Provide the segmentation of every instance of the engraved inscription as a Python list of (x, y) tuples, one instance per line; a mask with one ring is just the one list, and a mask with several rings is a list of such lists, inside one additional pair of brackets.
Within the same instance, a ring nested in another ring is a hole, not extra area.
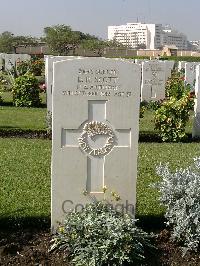
[(77, 86), (77, 90), (83, 90), (81, 89), (88, 90), (117, 90), (121, 87), (119, 86), (121, 85), (117, 84), (119, 77), (118, 79), (117, 71), (114, 69), (79, 69), (78, 72)]
[(88, 96), (86, 97), (95, 96), (112, 96), (125, 97), (129, 97), (133, 94), (132, 93), (131, 91), (120, 91), (116, 92), (102, 91), (98, 92), (100, 91), (82, 91), (74, 90), (76, 91), (70, 90), (66, 90), (68, 91), (62, 91), (62, 94), (65, 96)]
[(153, 72), (152, 70), (152, 79), (146, 79), (144, 82), (145, 85), (148, 85), (161, 86), (164, 81), (163, 79), (160, 79), (158, 74), (159, 74), (158, 72), (154, 70)]
[(126, 90), (127, 91), (122, 90), (121, 86), (119, 82), (118, 71), (115, 69), (84, 69), (80, 68), (78, 69), (77, 78), (77, 84), (75, 88), (68, 88), (62, 91), (63, 96), (84, 96), (88, 97), (93, 96), (108, 97), (114, 96), (119, 97), (130, 97), (132, 93), (131, 92)]

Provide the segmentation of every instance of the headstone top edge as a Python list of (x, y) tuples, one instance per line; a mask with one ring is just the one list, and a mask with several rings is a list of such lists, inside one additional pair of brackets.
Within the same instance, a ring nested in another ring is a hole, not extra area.
[(71, 64), (72, 60), (74, 62), (85, 62), (85, 63), (89, 62), (93, 63), (94, 62), (98, 67), (98, 63), (109, 62), (114, 64), (125, 65), (134, 66), (139, 69), (141, 69), (141, 65), (140, 67), (137, 63), (135, 63), (128, 61), (116, 59), (111, 58), (107, 58), (101, 57), (102, 58), (96, 57), (90, 57), (92, 58), (87, 57), (84, 57), (80, 58), (70, 58), (66, 60), (66, 59), (61, 60), (53, 62), (54, 66), (55, 65), (69, 64), (69, 61)]

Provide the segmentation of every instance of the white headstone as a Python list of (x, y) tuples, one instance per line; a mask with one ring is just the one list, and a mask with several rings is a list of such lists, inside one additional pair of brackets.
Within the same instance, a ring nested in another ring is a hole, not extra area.
[(14, 66), (15, 68), (15, 59), (13, 55), (14, 54), (5, 54), (5, 70), (11, 70)]
[(165, 71), (165, 62), (159, 61), (155, 61), (151, 61), (142, 63), (142, 75), (141, 96), (141, 101), (155, 101), (160, 100), (165, 98), (165, 84), (166, 80)]
[(193, 137), (200, 137), (200, 65), (196, 66), (196, 75), (195, 92), (196, 98), (195, 100), (194, 115), (193, 129), (192, 134)]
[(27, 54), (4, 54), (5, 64), (5, 70), (10, 70), (14, 67), (16, 67), (16, 63), (19, 62), (29, 60), (31, 59), (31, 56)]
[(184, 61), (179, 61), (178, 64), (178, 71), (180, 72), (181, 71), (185, 71), (185, 66), (186, 62)]
[[(103, 187), (105, 186), (119, 195), (121, 199), (120, 204), (133, 213), (136, 201), (137, 154), (138, 146), (138, 131), (140, 92), (140, 67), (135, 64), (120, 60), (100, 58), (89, 58), (80, 60), (76, 59), (58, 62), (54, 62), (53, 91), (53, 131), (52, 174), (52, 229), (56, 227), (56, 222), (61, 221), (67, 212), (74, 208), (82, 206), (94, 199), (100, 200), (104, 198)], [(83, 191), (87, 191), (87, 196), (83, 196)]]
[(196, 66), (200, 63), (196, 62), (187, 62), (185, 65), (185, 82), (188, 84), (190, 84), (192, 89), (194, 88), (196, 75)]
[(165, 63), (165, 79), (167, 82), (168, 78), (172, 77), (171, 76), (171, 73), (174, 67), (175, 62), (173, 61), (164, 61)]
[(52, 112), (52, 95), (53, 77), (53, 63), (58, 61), (69, 60), (73, 58), (80, 58), (82, 57), (66, 56), (47, 56), (47, 55), (44, 57), (45, 61), (45, 82), (46, 86), (47, 100), (47, 112), (50, 113)]

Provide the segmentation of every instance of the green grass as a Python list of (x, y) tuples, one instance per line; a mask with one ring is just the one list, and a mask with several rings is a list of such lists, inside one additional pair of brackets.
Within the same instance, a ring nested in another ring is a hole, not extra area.
[(145, 133), (154, 131), (154, 112), (147, 110), (144, 113), (144, 117), (140, 119), (140, 132), (141, 132)]
[[(0, 174), (0, 220), (10, 220), (22, 218), (45, 217), (50, 218), (50, 168), (51, 142), (48, 140), (12, 139), (4, 139), (0, 138), (0, 145), (1, 149), (0, 164), (1, 169)], [(192, 161), (192, 157), (200, 156), (199, 143), (139, 143), (138, 171), (137, 188), (137, 216), (151, 217), (163, 216), (163, 209), (159, 204), (157, 191), (148, 186), (159, 179), (155, 173), (155, 167), (160, 163), (169, 163), (172, 169), (188, 166)]]
[(0, 159), (0, 164), (1, 168), (0, 175), (0, 219), (16, 218), (49, 216), (50, 212), (50, 163), (51, 145), (50, 141), (44, 140), (16, 139), (0, 139), (1, 154)]
[[(28, 129), (33, 130), (45, 130), (46, 126), (46, 108), (34, 108), (14, 107), (12, 107), (4, 106), (0, 107), (0, 129), (20, 129), (24, 130)], [(146, 110), (144, 114), (144, 118), (140, 119), (140, 132), (145, 134), (150, 133), (154, 133), (154, 112), (147, 110)], [(187, 125), (186, 130), (187, 133), (191, 133), (192, 131), (193, 116), (193, 112), (191, 112), (190, 120)], [(45, 97), (45, 94), (43, 94), (43, 97)]]
[[(48, 140), (8, 138), (4, 139), (0, 137), (0, 153), (1, 151), (0, 161), (0, 222), (7, 223), (7, 220), (13, 221), (14, 218), (19, 219), (23, 218), (46, 217), (50, 218), (50, 171), (51, 141)], [(155, 174), (155, 167), (160, 163), (169, 163), (172, 169), (188, 166), (192, 162), (192, 158), (200, 155), (199, 143), (161, 143), (151, 142), (147, 143), (143, 142), (139, 144), (138, 170), (137, 189), (137, 216), (151, 219), (153, 217), (163, 217), (164, 210), (159, 204), (157, 191), (149, 185), (156, 181), (160, 178)], [(24, 130), (45, 130), (46, 126), (45, 120), (46, 112), (46, 108), (27, 108), (3, 106), (0, 109), (0, 129), (9, 130), (21, 129)], [(144, 115), (144, 119), (140, 119), (140, 133), (150, 134), (154, 134), (153, 112), (147, 110)], [(191, 118), (187, 127), (187, 133), (191, 133), (192, 127), (193, 113), (191, 113)]]
[(10, 103), (12, 102), (12, 93), (9, 91), (3, 91), (1, 94), (1, 96), (3, 100), (3, 102)]
[[(145, 109), (144, 116), (144, 117), (140, 119), (140, 132), (143, 133), (150, 133), (155, 132), (154, 127), (155, 126), (154, 121), (154, 111), (146, 110)], [(190, 114), (190, 118), (187, 124), (186, 129), (186, 133), (190, 133), (192, 132), (192, 128), (194, 116), (194, 112), (191, 112)]]
[(137, 215), (141, 216), (145, 215), (154, 216), (158, 216), (163, 214), (163, 209), (160, 205), (158, 199), (158, 194), (156, 190), (150, 187), (150, 183), (151, 184), (159, 180), (159, 177), (155, 174), (155, 169), (160, 163), (164, 164), (168, 163), (173, 172), (176, 168), (187, 167), (192, 163), (194, 157), (200, 156), (200, 143), (140, 143), (139, 146), (138, 169), (137, 192)]
[[(12, 92), (10, 91), (4, 91), (0, 94), (3, 100), (3, 102), (12, 104), (13, 99), (12, 94)], [(46, 104), (46, 94), (44, 93), (40, 93), (40, 97), (41, 101), (42, 104)]]
[(46, 128), (46, 121), (45, 123), (46, 115), (46, 108), (27, 108), (17, 107), (1, 106), (0, 109), (0, 129), (21, 129), (25, 130), (29, 129), (34, 130), (41, 130)]

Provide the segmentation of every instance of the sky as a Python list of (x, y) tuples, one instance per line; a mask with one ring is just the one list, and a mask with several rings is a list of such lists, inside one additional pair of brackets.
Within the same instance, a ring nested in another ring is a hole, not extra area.
[(125, 24), (128, 22), (135, 22), (139, 21), (147, 23), (160, 23), (164, 25), (169, 24), (179, 31), (187, 35), (188, 40), (200, 40), (200, 0), (168, 0), (166, 1), (160, 0), (77, 0), (9, 0), (11, 1), (0, 0), (0, 7), (1, 11), (0, 16), (0, 32), (9, 31), (16, 35), (34, 36), (39, 37), (43, 36), (43, 31), (44, 27), (51, 26), (59, 24), (63, 24), (71, 26), (73, 30), (77, 30), (97, 36), (103, 39), (107, 39), (107, 25), (120, 25)]

